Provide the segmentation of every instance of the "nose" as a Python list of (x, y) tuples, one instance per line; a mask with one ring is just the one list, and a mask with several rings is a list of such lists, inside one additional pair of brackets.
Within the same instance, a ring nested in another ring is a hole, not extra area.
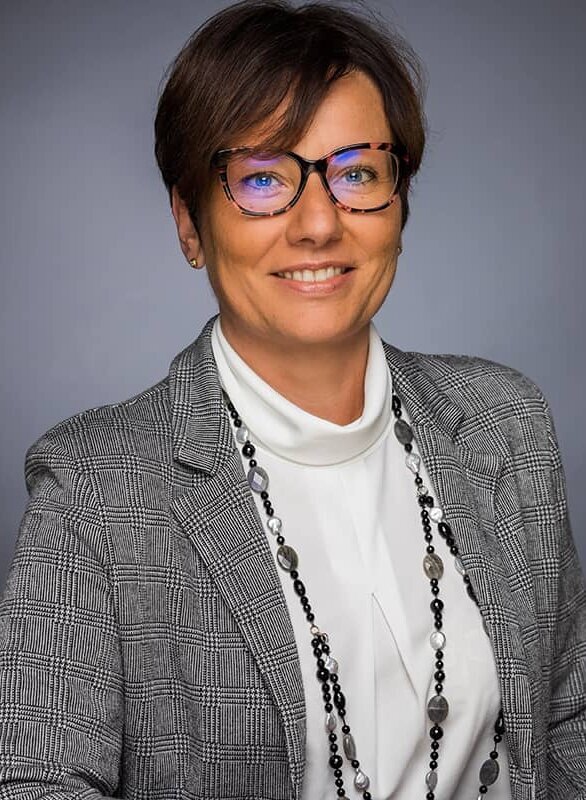
[(330, 198), (321, 174), (312, 165), (304, 187), (294, 206), (288, 212), (288, 235), (292, 240), (305, 239), (310, 239), (319, 244), (323, 244), (329, 240), (341, 238), (342, 226), (339, 211)]

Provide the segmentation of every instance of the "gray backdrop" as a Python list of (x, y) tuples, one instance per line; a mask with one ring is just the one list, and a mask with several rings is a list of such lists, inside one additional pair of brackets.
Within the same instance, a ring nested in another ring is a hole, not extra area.
[[(0, 389), (1, 585), (26, 500), (22, 465), (26, 448), (52, 424), (81, 410), (127, 398), (164, 376), (174, 355), (195, 337), (216, 306), (204, 275), (189, 269), (180, 253), (171, 216), (152, 153), (152, 125), (162, 72), (193, 29), (226, 3), (179, 0), (108, 0), (98, 3), (57, 0), (3, 1), (0, 13), (0, 221), (2, 376)], [(375, 321), (382, 337), (405, 349), (476, 354), (515, 366), (541, 385), (553, 409), (565, 466), (575, 539), (586, 564), (586, 511), (581, 501), (585, 467), (583, 404), (585, 392), (585, 148), (586, 5), (570, 1), (399, 0), (393, 3), (370, 3), (400, 28), (426, 63), (430, 78), (427, 111), (432, 133), (426, 160), (415, 189), (398, 274), (392, 292)]]

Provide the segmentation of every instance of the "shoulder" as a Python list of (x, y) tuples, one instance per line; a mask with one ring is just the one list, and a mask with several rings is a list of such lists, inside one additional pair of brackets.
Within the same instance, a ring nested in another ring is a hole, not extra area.
[(542, 389), (534, 380), (518, 369), (503, 363), (473, 355), (420, 353), (412, 351), (406, 354), (412, 361), (452, 403), (465, 413), (460, 431), (462, 438), (491, 440), (490, 444), (497, 447), (500, 440), (503, 451), (532, 450), (552, 451), (557, 460), (559, 448), (550, 406)]
[(410, 354), (419, 365), (447, 396), (461, 404), (463, 400), (470, 408), (486, 408), (503, 402), (521, 400), (543, 402), (544, 396), (538, 384), (521, 371), (502, 363), (477, 356), (450, 354), (435, 354), (412, 352)]
[(96, 471), (108, 458), (119, 457), (122, 461), (131, 458), (140, 459), (170, 440), (170, 413), (168, 377), (135, 395), (122, 401), (84, 410), (55, 424), (30, 446), (25, 455), (25, 477), (29, 492), (39, 480), (49, 472), (59, 475), (65, 470), (86, 473)]

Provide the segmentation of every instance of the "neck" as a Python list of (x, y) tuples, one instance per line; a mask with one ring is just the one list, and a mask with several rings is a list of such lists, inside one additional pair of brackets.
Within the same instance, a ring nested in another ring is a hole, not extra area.
[(369, 325), (364, 327), (356, 333), (342, 341), (319, 343), (304, 343), (284, 341), (275, 342), (262, 338), (247, 335), (241, 328), (235, 329), (227, 319), (220, 317), (222, 332), (231, 346), (253, 371), (280, 394), (306, 412), (339, 425), (347, 425), (362, 416), (364, 405), (364, 384), (369, 344)]

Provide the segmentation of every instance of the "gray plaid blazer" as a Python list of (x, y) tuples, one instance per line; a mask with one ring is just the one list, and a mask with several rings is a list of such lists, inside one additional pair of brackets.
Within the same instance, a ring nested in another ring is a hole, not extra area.
[[(303, 686), (293, 630), (273, 556), (249, 489), (224, 408), (210, 341), (211, 318), (197, 340), (175, 358), (166, 379), (128, 401), (83, 412), (51, 428), (27, 453), (25, 472), (30, 496), (0, 608), (0, 799), (95, 800), (104, 796), (141, 800), (288, 800), (299, 797), (304, 768), (305, 720)], [(395, 387), (413, 422), (416, 440), (460, 549), (492, 640), (502, 692), (513, 800), (586, 799), (586, 593), (567, 518), (563, 472), (551, 416), (541, 391), (518, 371), (478, 358), (403, 352), (384, 343)]]

